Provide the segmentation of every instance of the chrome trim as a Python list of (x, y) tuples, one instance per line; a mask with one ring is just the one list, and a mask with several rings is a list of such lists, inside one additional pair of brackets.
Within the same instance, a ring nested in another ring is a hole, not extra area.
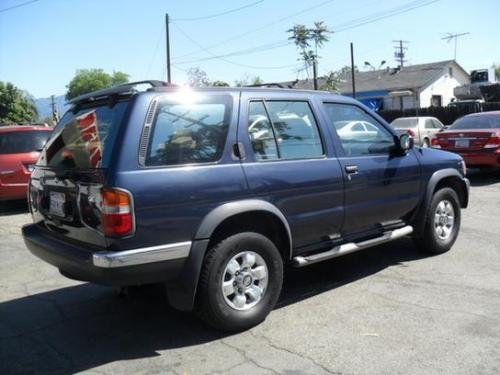
[(192, 241), (187, 241), (186, 242), (182, 242), (164, 245), (113, 252), (114, 251), (102, 251), (93, 254), (93, 262), (94, 266), (104, 268), (112, 268), (129, 266), (156, 262), (170, 260), (185, 258), (189, 256)]
[(408, 225), (404, 227), (390, 231), (385, 232), (382, 236), (356, 243), (352, 242), (343, 244), (324, 252), (307, 256), (297, 256), (293, 258), (293, 265), (296, 267), (302, 267), (322, 261), (361, 250), (370, 247), (374, 246), (397, 239), (410, 234), (413, 232), (413, 227)]

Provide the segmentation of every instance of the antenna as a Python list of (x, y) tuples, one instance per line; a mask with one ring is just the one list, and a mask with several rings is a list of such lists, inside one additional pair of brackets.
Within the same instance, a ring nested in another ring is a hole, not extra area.
[(469, 33), (471, 32), (464, 32), (464, 33), (457, 34), (459, 33), (451, 34), (453, 33), (447, 33), (447, 36), (446, 36), (440, 39), (445, 40), (449, 43), (453, 38), (454, 40), (454, 59), (456, 62), (457, 44), (457, 39), (460, 37), (471, 34)]
[(397, 44), (395, 45), (394, 46), (395, 50), (394, 55), (396, 62), (398, 62), (400, 69), (402, 68), (404, 64), (404, 63), (408, 61), (404, 59), (406, 54), (405, 52), (408, 48), (403, 45), (409, 43), (408, 41), (400, 40), (393, 40), (393, 42)]

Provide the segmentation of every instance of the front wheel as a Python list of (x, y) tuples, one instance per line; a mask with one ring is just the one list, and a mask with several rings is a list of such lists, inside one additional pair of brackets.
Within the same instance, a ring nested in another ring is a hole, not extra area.
[(422, 236), (416, 239), (416, 244), (422, 251), (434, 254), (444, 253), (450, 249), (456, 240), (459, 232), (461, 217), (460, 205), (458, 197), (455, 191), (450, 188), (444, 188), (439, 190), (433, 195), (429, 209), (425, 217), (424, 231)]
[(281, 256), (273, 242), (261, 234), (252, 232), (246, 232), (233, 235), (221, 241), (208, 251), (203, 267), (198, 288), (197, 309), (198, 316), (208, 324), (216, 328), (228, 331), (240, 331), (256, 325), (263, 321), (270, 312), (276, 303), (280, 293), (283, 279), (283, 264)]

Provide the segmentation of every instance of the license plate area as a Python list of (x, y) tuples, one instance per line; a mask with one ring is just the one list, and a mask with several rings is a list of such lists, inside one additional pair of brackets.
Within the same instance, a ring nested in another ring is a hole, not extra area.
[(65, 217), (66, 215), (65, 211), (66, 197), (65, 193), (51, 191), (49, 194), (49, 213), (56, 216), (61, 217)]
[(456, 140), (455, 143), (455, 147), (458, 148), (465, 148), (469, 147), (470, 143), (469, 140)]

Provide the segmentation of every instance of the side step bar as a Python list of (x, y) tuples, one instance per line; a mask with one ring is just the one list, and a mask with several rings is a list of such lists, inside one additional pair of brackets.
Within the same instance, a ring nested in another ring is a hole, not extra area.
[(327, 251), (307, 256), (297, 256), (292, 259), (293, 263), (292, 264), (296, 267), (302, 267), (347, 254), (394, 240), (410, 234), (414, 231), (412, 226), (406, 226), (401, 228), (385, 232), (382, 236), (357, 243), (352, 242), (343, 244), (335, 247)]

